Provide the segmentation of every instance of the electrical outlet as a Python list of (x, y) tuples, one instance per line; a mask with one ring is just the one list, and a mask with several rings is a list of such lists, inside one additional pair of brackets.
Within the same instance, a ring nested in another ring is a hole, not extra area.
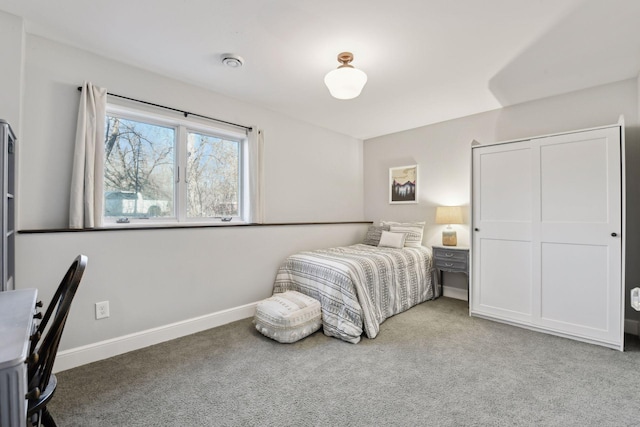
[(99, 302), (95, 303), (95, 312), (96, 320), (97, 320), (110, 317), (109, 308), (109, 301), (102, 301), (104, 302)]
[(640, 311), (640, 288), (636, 287), (631, 290), (631, 306), (634, 310), (639, 311)]

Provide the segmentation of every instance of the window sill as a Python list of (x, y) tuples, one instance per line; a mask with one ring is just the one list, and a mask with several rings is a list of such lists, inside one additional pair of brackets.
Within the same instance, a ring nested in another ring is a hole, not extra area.
[(108, 222), (99, 229), (146, 229), (150, 228), (154, 229), (171, 228), (206, 227), (237, 225), (246, 225), (247, 223), (239, 219), (237, 219), (230, 221), (212, 220), (206, 221), (194, 221), (178, 222), (174, 220), (168, 221), (161, 221), (135, 219), (128, 222), (121, 223), (113, 222)]
[(296, 226), (332, 225), (351, 224), (372, 224), (374, 221), (336, 221), (332, 222), (303, 222), (281, 223), (246, 223), (242, 222), (218, 223), (200, 223), (166, 224), (132, 225), (130, 224), (118, 227), (116, 224), (99, 228), (87, 229), (72, 229), (68, 228), (50, 229), (33, 229), (19, 230), (18, 234), (56, 233), (69, 232), (83, 232), (128, 231), (153, 230), (203, 228), (251, 227)]

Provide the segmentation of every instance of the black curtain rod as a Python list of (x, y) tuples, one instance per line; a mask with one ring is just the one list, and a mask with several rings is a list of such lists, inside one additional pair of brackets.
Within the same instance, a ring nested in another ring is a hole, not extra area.
[[(250, 132), (254, 129), (251, 127), (238, 124), (218, 119), (178, 109), (157, 104), (124, 96), (111, 93), (107, 92), (107, 95), (116, 97), (155, 107), (173, 111), (178, 112), (183, 114), (186, 119), (189, 115), (201, 118), (218, 122), (237, 127), (242, 128)], [(78, 91), (82, 91), (82, 87), (77, 87)]]

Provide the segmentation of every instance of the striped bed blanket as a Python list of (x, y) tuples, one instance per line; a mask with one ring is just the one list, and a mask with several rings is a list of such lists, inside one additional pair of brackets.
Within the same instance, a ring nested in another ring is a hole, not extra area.
[(320, 301), (322, 309), (323, 330), (326, 335), (333, 336), (352, 343), (358, 343), (364, 330), (368, 338), (375, 338), (379, 332), (380, 324), (388, 318), (436, 296), (436, 291), (432, 278), (432, 258), (430, 249), (423, 247), (406, 247), (399, 249), (359, 244), (349, 246), (301, 252), (291, 256), (280, 266), (274, 284), (274, 293), (278, 293), (293, 290), (303, 293)]

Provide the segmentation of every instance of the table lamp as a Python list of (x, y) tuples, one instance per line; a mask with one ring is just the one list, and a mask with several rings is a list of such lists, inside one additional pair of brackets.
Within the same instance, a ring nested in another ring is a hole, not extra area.
[(457, 246), (457, 238), (456, 231), (451, 226), (451, 224), (463, 224), (462, 209), (460, 206), (440, 206), (436, 208), (436, 215), (435, 220), (437, 224), (448, 224), (442, 235), (442, 244), (445, 246)]

